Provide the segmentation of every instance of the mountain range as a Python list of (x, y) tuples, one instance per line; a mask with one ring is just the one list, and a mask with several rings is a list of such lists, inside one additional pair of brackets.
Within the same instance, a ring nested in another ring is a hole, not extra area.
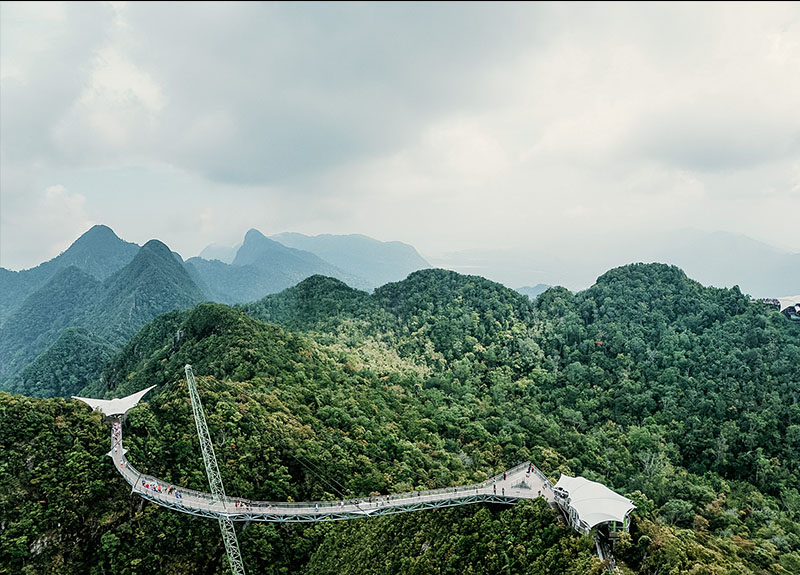
[(102, 281), (129, 263), (141, 248), (137, 244), (123, 241), (108, 227), (97, 224), (81, 236), (65, 251), (56, 257), (33, 268), (20, 271), (13, 271), (0, 267), (0, 326), (23, 303), (25, 299), (39, 289), (61, 270), (74, 266), (100, 281)]
[[(313, 251), (287, 246), (251, 228), (229, 263), (197, 257), (185, 261), (159, 240), (151, 240), (142, 247), (122, 240), (107, 226), (98, 225), (91, 228), (59, 256), (34, 268), (17, 272), (0, 268), (0, 388), (26, 390), (35, 395), (55, 387), (43, 381), (32, 382), (32, 373), (41, 374), (34, 364), (40, 355), (64, 357), (68, 348), (77, 356), (87, 356), (87, 348), (98, 350), (117, 349), (148, 321), (160, 314), (173, 309), (186, 309), (204, 300), (230, 304), (250, 302), (292, 286), (309, 276), (322, 275), (336, 278), (353, 287), (370, 290), (388, 278), (398, 280), (427, 264), (411, 246), (397, 242), (384, 243), (364, 236), (329, 236), (314, 238), (297, 234), (284, 235), (287, 243), (306, 243), (330, 257), (332, 244), (340, 250), (332, 257), (345, 268), (331, 263)], [(89, 382), (84, 378), (79, 378), (66, 392), (73, 392)], [(82, 328), (81, 332), (65, 332), (72, 328)], [(48, 355), (51, 345), (57, 348)]]
[[(21, 372), (58, 340), (66, 328), (80, 327), (86, 329), (96, 345), (118, 348), (147, 322), (158, 315), (170, 310), (188, 308), (206, 299), (203, 293), (192, 280), (182, 262), (161, 241), (151, 240), (141, 247), (129, 263), (103, 281), (74, 265), (61, 269), (39, 289), (25, 299), (21, 306), (0, 326), (0, 381), (9, 380)], [(70, 345), (82, 347), (85, 340), (72, 338), (58, 343), (61, 347)], [(77, 356), (84, 350), (73, 349)]]
[[(100, 225), (92, 227), (59, 256), (32, 269), (16, 272), (0, 268), (0, 388), (30, 391), (35, 394), (55, 387), (43, 381), (32, 385), (32, 373), (42, 373), (33, 363), (57, 343), (51, 355), (64, 356), (69, 348), (78, 356), (118, 349), (148, 320), (171, 309), (186, 309), (204, 300), (228, 304), (245, 304), (292, 287), (310, 276), (336, 278), (351, 288), (367, 291), (405, 278), (410, 273), (430, 266), (412, 246), (398, 242), (382, 242), (360, 235), (306, 235), (288, 232), (267, 237), (256, 229), (248, 230), (238, 248), (211, 245), (201, 252), (207, 256), (217, 255), (227, 260), (193, 257), (186, 261), (156, 239), (141, 246), (121, 240), (109, 227)], [(800, 254), (789, 254), (741, 236), (721, 233), (709, 235), (688, 231), (679, 235), (641, 243), (639, 255), (647, 254), (685, 262), (694, 275), (713, 285), (739, 285), (744, 292), (760, 296), (794, 292), (800, 284)], [(587, 273), (607, 260), (591, 249), (562, 259), (536, 245), (526, 254), (509, 251), (459, 260), (471, 271), (490, 277), (516, 267), (506, 283), (537, 275), (536, 269), (561, 268), (561, 272), (538, 275), (566, 279), (565, 284), (591, 283)], [(533, 299), (550, 287), (542, 283), (517, 289)], [(80, 377), (70, 389), (75, 390), (89, 381)], [(85, 332), (73, 332), (62, 338), (68, 328), (80, 328)]]

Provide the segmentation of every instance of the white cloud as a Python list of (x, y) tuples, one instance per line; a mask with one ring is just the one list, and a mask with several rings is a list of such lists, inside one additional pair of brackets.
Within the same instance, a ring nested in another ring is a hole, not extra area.
[[(0, 233), (0, 265), (13, 269), (27, 268), (50, 259), (66, 249), (79, 236), (96, 223), (86, 214), (86, 198), (80, 194), (71, 192), (62, 184), (54, 184), (42, 189), (27, 189), (30, 181), (19, 177), (15, 179), (16, 189), (26, 189), (26, 193), (16, 195), (4, 194), (2, 203)], [(4, 184), (10, 183), (11, 177), (3, 177)]]
[[(126, 227), (132, 240), (137, 229), (168, 239), (184, 252), (260, 227), (263, 231), (358, 232), (415, 243), (424, 251), (555, 242), (579, 227), (588, 234), (697, 226), (736, 230), (800, 250), (800, 233), (768, 222), (764, 209), (797, 209), (800, 141), (800, 10), (796, 4), (662, 5), (585, 4), (456, 5), (350, 4), (114, 4), (4, 5), (0, 34), (3, 171), (30, 172), (35, 185), (19, 187), (5, 176), (2, 192), (8, 218), (30, 221), (20, 194), (40, 197), (45, 186), (56, 180), (86, 198), (82, 210), (102, 222)], [(135, 204), (155, 190), (161, 218)], [(99, 176), (135, 179), (138, 190)], [(74, 193), (60, 198), (78, 214)]]

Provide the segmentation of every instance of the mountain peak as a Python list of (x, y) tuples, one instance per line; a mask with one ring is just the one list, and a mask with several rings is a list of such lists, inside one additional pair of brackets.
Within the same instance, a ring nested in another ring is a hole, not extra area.
[(254, 228), (250, 228), (245, 235), (244, 239), (244, 243), (269, 239), (266, 236), (258, 230)]
[(168, 246), (159, 240), (155, 239), (151, 239), (141, 247), (142, 252), (146, 250), (156, 253), (163, 253), (170, 254), (172, 253)]
[(127, 243), (120, 239), (111, 228), (105, 225), (99, 224), (93, 226), (85, 232), (68, 248), (67, 252), (79, 250), (87, 248), (92, 249), (106, 247), (107, 244), (118, 245)]
[(115, 232), (109, 227), (103, 224), (96, 224), (84, 233), (81, 237), (88, 237), (95, 236), (102, 237), (111, 235), (119, 239)]

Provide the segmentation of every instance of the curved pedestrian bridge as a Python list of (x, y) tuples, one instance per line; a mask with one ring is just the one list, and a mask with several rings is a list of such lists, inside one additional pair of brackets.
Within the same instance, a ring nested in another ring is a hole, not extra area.
[(117, 470), (132, 487), (132, 492), (161, 506), (199, 516), (230, 519), (235, 521), (310, 522), (352, 519), (480, 503), (513, 504), (522, 499), (534, 499), (542, 495), (549, 502), (554, 502), (552, 486), (545, 476), (528, 461), (479, 484), (371, 497), (362, 497), (338, 501), (282, 502), (256, 501), (235, 497), (214, 498), (211, 494), (182, 487), (140, 472), (128, 460), (123, 446), (121, 417), (112, 416), (112, 448), (109, 453)]

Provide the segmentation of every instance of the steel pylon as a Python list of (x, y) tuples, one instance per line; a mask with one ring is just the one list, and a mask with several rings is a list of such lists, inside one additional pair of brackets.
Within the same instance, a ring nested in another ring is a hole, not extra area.
[[(186, 364), (185, 370), (193, 412), (205, 467), (213, 496), (219, 500), (225, 510), (226, 497), (217, 462), (207, 425), (202, 405), (197, 390), (191, 365)], [(229, 518), (219, 517), (218, 520), (231, 569), (234, 575), (246, 575), (233, 523)]]

